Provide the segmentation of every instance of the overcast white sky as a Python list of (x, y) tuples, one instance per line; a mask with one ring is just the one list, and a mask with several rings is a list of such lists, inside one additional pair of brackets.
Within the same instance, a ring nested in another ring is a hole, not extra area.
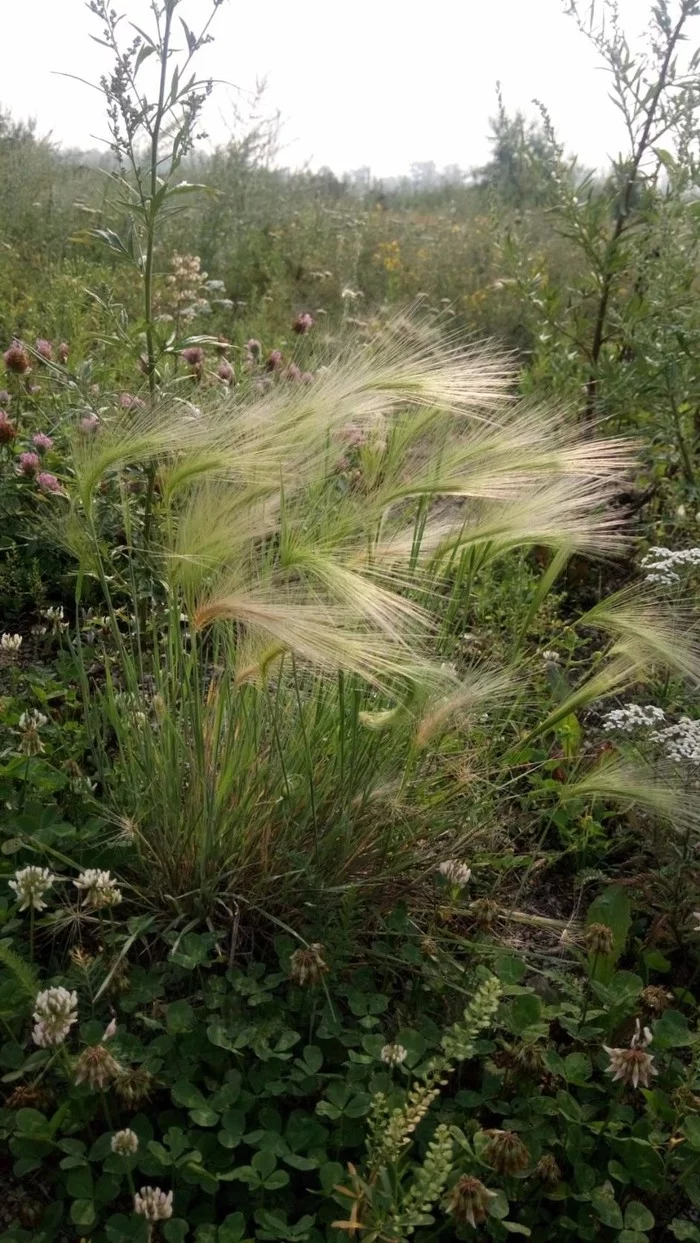
[[(264, 3), (224, 0), (215, 23), (216, 42), (202, 54), (204, 72), (250, 89), (258, 77), (267, 77), (269, 109), (279, 108), (284, 118), (282, 164), (328, 166), (339, 172), (368, 164), (376, 176), (406, 173), (412, 161), (433, 160), (439, 167), (452, 162), (468, 167), (485, 161), (489, 117), (495, 110), (495, 83), (501, 80), (508, 109), (527, 108), (535, 95), (545, 102), (568, 149), (578, 153), (584, 164), (602, 166), (623, 140), (617, 112), (607, 98), (608, 82), (587, 42), (562, 11), (561, 0), (331, 0), (268, 0)], [(70, 146), (94, 147), (105, 131), (101, 98), (96, 92), (51, 72), (59, 70), (94, 79), (105, 66), (104, 53), (88, 36), (100, 33), (99, 24), (82, 0), (0, 0), (15, 13), (5, 24), (5, 48), (0, 75), (0, 103), (19, 118), (35, 117), (41, 131)], [(226, 138), (227, 92), (222, 88), (208, 114), (208, 128), (214, 140)], [(620, 10), (631, 31), (644, 27), (651, 0), (620, 0)], [(147, 0), (111, 0), (116, 8), (143, 25)], [(208, 10), (208, 0), (182, 0), (182, 12), (194, 26)]]

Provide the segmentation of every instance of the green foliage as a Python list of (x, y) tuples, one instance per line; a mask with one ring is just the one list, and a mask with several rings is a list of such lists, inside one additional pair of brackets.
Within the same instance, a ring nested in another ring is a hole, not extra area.
[[(699, 1239), (700, 1082), (698, 894), (697, 565), (698, 309), (696, 0), (654, 4), (645, 50), (625, 37), (614, 6), (567, 6), (606, 67), (630, 140), (606, 176), (584, 174), (563, 152), (544, 106), (535, 125), (497, 105), (491, 162), (471, 180), (415, 165), (411, 182), (390, 188), (273, 168), (276, 128), (260, 94), (224, 150), (195, 153), (197, 119), (211, 87), (191, 69), (218, 3), (193, 33), (177, 0), (154, 2), (151, 29), (131, 32), (102, 0), (90, 3), (115, 67), (103, 82), (112, 141), (106, 181), (98, 160), (62, 154), (27, 127), (0, 114), (0, 337), (7, 350), (0, 418), (0, 601), (4, 620), (0, 656), (0, 1130), (5, 1154), (2, 1241), (125, 1243), (341, 1242), (527, 1237), (557, 1241)], [(477, 331), (519, 351), (514, 367), (469, 343)], [(631, 537), (653, 553), (637, 567)]]

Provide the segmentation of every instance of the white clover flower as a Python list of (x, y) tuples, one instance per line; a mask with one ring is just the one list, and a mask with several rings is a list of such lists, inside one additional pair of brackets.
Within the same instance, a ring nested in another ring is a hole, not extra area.
[(103, 1033), (102, 1041), (105, 1042), (110, 1040), (116, 1035), (117, 1029), (117, 1025), (116, 1018), (113, 1017)]
[(52, 874), (49, 869), (31, 865), (15, 872), (14, 880), (9, 881), (9, 887), (14, 890), (20, 903), (19, 910), (32, 909), (39, 911), (45, 909), (47, 904), (43, 900), (43, 895), (51, 886), (56, 878)]
[(397, 1043), (392, 1042), (384, 1045), (380, 1052), (380, 1057), (382, 1061), (390, 1067), (394, 1067), (400, 1065), (405, 1061), (408, 1051), (405, 1047)]
[(439, 866), (438, 870), (450, 885), (461, 888), (467, 884), (471, 876), (471, 869), (464, 863), (454, 859), (450, 859), (442, 862)]
[(128, 1128), (117, 1132), (112, 1136), (111, 1143), (111, 1151), (116, 1154), (124, 1156), (135, 1155), (138, 1150), (139, 1144), (139, 1140), (137, 1134), (132, 1130)]
[(22, 713), (19, 719), (18, 725), (21, 730), (37, 730), (43, 727), (47, 723), (48, 719), (45, 715), (35, 709), (29, 709)]
[(90, 779), (87, 775), (81, 774), (81, 775), (70, 778), (69, 785), (72, 792), (79, 795), (90, 796), (94, 794), (97, 787), (97, 782)]
[(16, 634), (11, 635), (4, 632), (0, 639), (0, 648), (5, 651), (13, 653), (17, 653), (22, 645), (23, 640), (21, 635)]
[(541, 652), (541, 657), (544, 662), (550, 664), (561, 664), (561, 657), (556, 651), (547, 649)]
[(667, 758), (674, 763), (696, 765), (700, 764), (700, 719), (694, 720), (685, 716), (676, 724), (668, 726), (663, 729), (654, 731), (650, 736), (650, 740), (658, 745), (664, 752)]
[(167, 1194), (157, 1187), (144, 1186), (134, 1197), (134, 1209), (136, 1213), (144, 1217), (147, 1221), (152, 1222), (169, 1219), (173, 1212), (173, 1192), (169, 1190)]
[(123, 898), (115, 880), (108, 871), (96, 869), (85, 869), (73, 883), (84, 895), (84, 903), (97, 909), (118, 904)]
[(653, 1063), (653, 1056), (647, 1053), (646, 1049), (652, 1040), (652, 1033), (648, 1027), (641, 1028), (637, 1017), (635, 1032), (631, 1039), (629, 1048), (613, 1048), (603, 1045), (605, 1052), (609, 1055), (610, 1064), (606, 1072), (612, 1075), (613, 1081), (619, 1080), (636, 1088), (640, 1085), (648, 1089), (650, 1077), (659, 1074)]
[(33, 1016), (36, 1022), (33, 1032), (34, 1043), (41, 1047), (51, 1047), (63, 1043), (72, 1026), (77, 1022), (77, 994), (62, 987), (51, 987), (37, 994)]
[(41, 614), (45, 619), (51, 623), (51, 629), (53, 634), (58, 634), (63, 630), (68, 629), (68, 624), (64, 619), (64, 609), (62, 605), (50, 606)]
[(618, 709), (610, 710), (603, 719), (602, 728), (607, 732), (632, 733), (636, 730), (656, 726), (665, 720), (665, 714), (663, 710), (651, 705), (641, 706), (634, 703)]

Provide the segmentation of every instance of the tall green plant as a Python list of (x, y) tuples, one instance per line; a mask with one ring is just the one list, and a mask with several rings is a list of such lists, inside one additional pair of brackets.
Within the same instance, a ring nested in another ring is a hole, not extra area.
[[(212, 91), (213, 80), (199, 78), (192, 67), (198, 52), (211, 40), (210, 25), (223, 0), (211, 0), (205, 21), (196, 33), (177, 12), (182, 0), (152, 0), (153, 28), (150, 33), (128, 22), (134, 36), (128, 44), (120, 39), (122, 18), (103, 0), (89, 0), (88, 8), (103, 22), (102, 37), (95, 39), (115, 56), (112, 71), (100, 79), (100, 89), (104, 95), (111, 138), (110, 148), (118, 168), (110, 175), (118, 192), (115, 204), (127, 214), (128, 234), (124, 238), (112, 230), (99, 230), (99, 237), (134, 265), (143, 283), (143, 311), (146, 345), (144, 363), (152, 400), (156, 396), (158, 362), (166, 343), (158, 339), (154, 316), (154, 282), (156, 249), (159, 229), (182, 208), (182, 198), (202, 189), (177, 178), (183, 160), (194, 146), (204, 104)], [(143, 80), (154, 62), (156, 67), (156, 95), (149, 100), (149, 84)]]

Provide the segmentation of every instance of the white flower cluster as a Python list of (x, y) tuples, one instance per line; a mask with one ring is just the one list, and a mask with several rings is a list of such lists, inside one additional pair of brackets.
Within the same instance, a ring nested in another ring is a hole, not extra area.
[(29, 709), (20, 715), (18, 723), (20, 730), (37, 730), (43, 727), (47, 723), (48, 719), (45, 715), (35, 709)]
[(132, 1130), (128, 1128), (117, 1132), (112, 1136), (111, 1143), (111, 1149), (113, 1153), (125, 1156), (133, 1155), (138, 1151), (139, 1143), (138, 1135)]
[(57, 634), (68, 628), (68, 623), (64, 618), (64, 609), (62, 605), (50, 606), (46, 608), (42, 615), (51, 625), (52, 633)]
[(665, 714), (663, 710), (651, 705), (644, 705), (631, 704), (608, 712), (603, 719), (602, 726), (605, 731), (610, 732), (632, 733), (639, 729), (655, 726), (665, 721)]
[(652, 547), (646, 555), (641, 559), (641, 565), (646, 571), (644, 582), (670, 586), (681, 580), (678, 570), (692, 566), (700, 566), (700, 548), (673, 550), (662, 547)]
[(148, 1222), (155, 1222), (159, 1220), (166, 1220), (173, 1216), (173, 1192), (169, 1190), (167, 1194), (157, 1187), (144, 1186), (134, 1197), (134, 1207), (136, 1214), (143, 1216)]
[(700, 764), (700, 719), (696, 720), (683, 716), (677, 724), (668, 726), (661, 730), (656, 730), (650, 735), (650, 739), (661, 746), (668, 759), (675, 763)]
[(33, 1016), (36, 1021), (32, 1036), (34, 1043), (40, 1047), (52, 1047), (63, 1043), (73, 1024), (77, 1022), (77, 994), (62, 987), (51, 987), (37, 994)]
[(18, 652), (22, 644), (22, 636), (18, 634), (11, 635), (4, 632), (0, 639), (0, 648), (4, 651), (14, 653)]
[(450, 885), (461, 888), (467, 884), (471, 876), (471, 869), (464, 863), (454, 859), (445, 861), (440, 864), (438, 869), (440, 873)]
[(73, 883), (84, 895), (85, 903), (97, 909), (118, 904), (122, 899), (122, 894), (110, 872), (97, 869), (85, 869)]
[(33, 909), (39, 911), (45, 909), (47, 904), (43, 900), (43, 895), (51, 886), (55, 878), (48, 868), (31, 865), (15, 872), (14, 880), (9, 881), (9, 887), (14, 890), (20, 903), (19, 910)]
[(388, 1043), (383, 1046), (380, 1052), (380, 1058), (387, 1066), (394, 1067), (400, 1065), (405, 1061), (408, 1052), (405, 1047), (397, 1043)]
[(547, 664), (552, 664), (557, 665), (561, 663), (561, 657), (556, 651), (547, 649), (540, 653), (542, 660)]

